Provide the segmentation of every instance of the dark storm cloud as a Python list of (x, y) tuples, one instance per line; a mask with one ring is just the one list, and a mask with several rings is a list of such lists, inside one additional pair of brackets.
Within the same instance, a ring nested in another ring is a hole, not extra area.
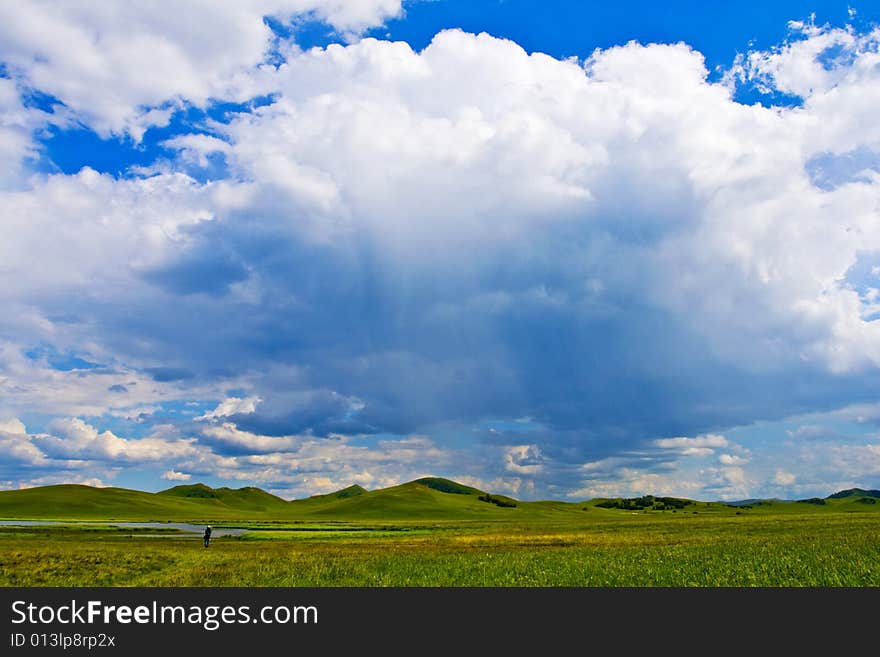
[(194, 378), (193, 372), (187, 369), (172, 367), (151, 367), (144, 368), (144, 372), (151, 376), (156, 382), (170, 382), (181, 381)]
[[(488, 418), (529, 417), (544, 430), (533, 435), (547, 453), (573, 459), (596, 458), (659, 436), (691, 435), (761, 419), (779, 418), (809, 409), (830, 409), (853, 399), (870, 399), (872, 380), (863, 375), (829, 379), (823, 369), (805, 364), (779, 371), (744, 368), (719, 357), (686, 316), (675, 315), (644, 301), (640, 280), (651, 272), (636, 258), (622, 266), (612, 254), (592, 251), (588, 232), (561, 244), (557, 236), (541, 237), (478, 253), (463, 249), (459, 268), (440, 258), (384, 259), (356, 233), (334, 244), (311, 244), (279, 229), (275, 218), (251, 216), (199, 227), (200, 259), (206, 270), (220, 269), (231, 259), (243, 263), (261, 285), (261, 296), (246, 303), (208, 297), (185, 301), (168, 300), (157, 324), (146, 324), (146, 332), (166, 334), (165, 352), (175, 366), (145, 370), (157, 380), (209, 379), (220, 363), (229, 372), (258, 372), (251, 392), (264, 400), (255, 411), (227, 417), (244, 431), (270, 436), (301, 434), (413, 433), (450, 423), (464, 430)], [(601, 276), (614, 290), (598, 297), (583, 282)], [(132, 311), (145, 317), (149, 308)]]
[[(35, 408), (73, 394), (58, 382), (99, 375), (71, 360), (72, 369), (33, 373), (48, 358), (16, 358), (45, 336), (59, 354), (91, 354), (139, 382), (98, 402), (76, 407), (98, 416), (101, 408), (135, 419), (164, 399), (200, 400), (199, 415), (170, 408), (152, 417), (173, 426), (180, 444), (199, 434), (222, 454), (258, 454), (281, 473), (291, 462), (268, 458), (278, 446), (342, 436), (371, 446), (353, 455), (381, 452), (379, 433), (418, 439), (395, 453), (411, 464), (424, 452), (466, 447), (490, 455), (479, 473), (502, 477), (552, 476), (572, 489), (593, 461), (606, 460), (602, 476), (629, 469), (653, 475), (686, 454), (658, 451), (657, 438), (686, 437), (875, 399), (880, 351), (876, 323), (876, 170), (870, 158), (845, 156), (875, 138), (872, 99), (876, 70), (858, 66), (837, 87), (811, 69), (812, 55), (766, 53), (749, 64), (809, 95), (799, 110), (738, 104), (725, 84), (710, 82), (703, 57), (685, 44), (617, 47), (595, 52), (585, 63), (528, 53), (513, 42), (452, 30), (440, 33), (424, 51), (377, 40), (290, 54), (285, 65), (241, 73), (255, 85), (271, 87), (271, 101), (211, 126), (218, 136), (180, 134), (173, 151), (190, 162), (222, 152), (227, 180), (194, 180), (169, 163), (117, 179), (88, 169), (37, 181), (31, 191), (9, 197), (12, 246), (0, 242), (6, 272), (24, 272), (9, 301), (16, 309), (2, 329), (0, 355), (11, 395), (31, 394)], [(720, 484), (736, 492), (747, 485), (743, 454), (728, 454)], [(710, 447), (693, 447), (702, 459), (717, 457)], [(835, 99), (846, 90), (853, 101), (844, 108)], [(859, 58), (877, 41), (864, 36)], [(505, 428), (526, 417), (526, 431)], [(630, 472), (632, 486), (648, 485)]]
[(204, 249), (194, 253), (187, 254), (172, 264), (145, 272), (144, 279), (173, 294), (189, 294), (202, 293), (214, 296), (221, 296), (227, 292), (230, 285), (243, 280), (247, 277), (247, 272), (241, 263), (230, 259), (228, 255), (223, 253), (218, 254), (209, 252), (210, 245)]

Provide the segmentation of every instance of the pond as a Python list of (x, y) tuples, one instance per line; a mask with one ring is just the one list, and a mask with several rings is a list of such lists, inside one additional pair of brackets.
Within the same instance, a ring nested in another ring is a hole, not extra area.
[[(0, 520), (0, 526), (73, 526), (77, 525), (90, 526), (103, 526), (140, 529), (175, 530), (165, 534), (150, 534), (148, 536), (165, 537), (172, 537), (177, 536), (181, 533), (202, 535), (206, 526), (186, 523), (138, 522), (92, 521), (54, 521), (32, 520)], [(228, 527), (218, 527), (212, 526), (212, 538), (217, 538), (225, 536), (237, 536), (245, 533), (247, 529)], [(139, 534), (139, 536), (145, 536), (149, 534)]]

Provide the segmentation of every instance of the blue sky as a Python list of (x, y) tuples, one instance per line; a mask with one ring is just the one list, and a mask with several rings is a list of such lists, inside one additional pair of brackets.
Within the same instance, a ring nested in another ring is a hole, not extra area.
[(866, 3), (626, 3), (358, 0), (268, 0), (204, 12), (198, 3), (111, 10), (73, 3), (59, 12), (37, 0), (0, 9), (0, 198), (4, 236), (0, 257), (4, 313), (0, 327), (0, 487), (73, 481), (156, 490), (181, 482), (260, 486), (291, 498), (359, 483), (371, 489), (433, 473), (524, 498), (579, 499), (603, 495), (672, 494), (707, 499), (815, 496), (854, 485), (880, 487), (878, 368), (880, 364), (880, 134), (873, 116), (880, 97), (880, 10)]

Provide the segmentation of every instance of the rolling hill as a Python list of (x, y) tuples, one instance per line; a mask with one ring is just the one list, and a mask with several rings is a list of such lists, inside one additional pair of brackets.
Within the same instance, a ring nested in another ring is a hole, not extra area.
[(290, 520), (314, 518), (323, 520), (450, 519), (491, 519), (504, 517), (512, 512), (543, 515), (578, 509), (577, 505), (561, 503), (549, 507), (535, 503), (519, 503), (508, 497), (488, 494), (477, 489), (446, 479), (430, 477), (388, 488), (368, 491), (356, 484), (332, 493), (288, 501), (256, 488), (212, 488), (203, 484), (180, 485), (155, 493), (118, 488), (96, 488), (80, 485), (58, 485), (0, 492), (0, 519), (150, 520), (157, 521), (184, 520)]
[(276, 511), (285, 507), (289, 503), (281, 498), (255, 487), (246, 487), (238, 489), (232, 489), (224, 487), (215, 489), (200, 483), (192, 485), (181, 485), (159, 492), (156, 496), (161, 496), (199, 502), (204, 501), (214, 505), (234, 509), (263, 512)]
[(96, 488), (80, 485), (58, 485), (0, 492), (0, 519), (203, 521), (280, 521), (313, 520), (317, 521), (452, 520), (527, 520), (586, 517), (585, 512), (595, 512), (607, 517), (643, 512), (724, 514), (761, 512), (804, 513), (842, 511), (853, 512), (880, 511), (880, 491), (855, 488), (819, 498), (795, 501), (771, 500), (748, 500), (740, 503), (708, 502), (649, 496), (638, 498), (600, 498), (577, 503), (557, 501), (523, 502), (505, 496), (493, 494), (444, 478), (428, 477), (395, 486), (369, 491), (356, 484), (332, 493), (288, 501), (257, 488), (212, 488), (203, 484), (180, 485), (155, 493), (119, 488)]
[(851, 489), (843, 490), (828, 496), (826, 499), (841, 499), (858, 497), (871, 498), (880, 498), (880, 490), (866, 490), (859, 488), (853, 488)]

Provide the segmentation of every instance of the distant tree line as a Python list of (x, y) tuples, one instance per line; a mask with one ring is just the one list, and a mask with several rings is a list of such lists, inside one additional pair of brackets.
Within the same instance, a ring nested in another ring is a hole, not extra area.
[(602, 508), (614, 508), (626, 510), (673, 510), (682, 509), (694, 503), (692, 501), (669, 497), (656, 497), (651, 495), (648, 495), (636, 498), (626, 498), (606, 500), (595, 505)]
[(484, 502), (491, 503), (503, 508), (512, 508), (517, 506), (516, 502), (507, 498), (496, 496), (486, 493), (478, 497), (479, 500)]

